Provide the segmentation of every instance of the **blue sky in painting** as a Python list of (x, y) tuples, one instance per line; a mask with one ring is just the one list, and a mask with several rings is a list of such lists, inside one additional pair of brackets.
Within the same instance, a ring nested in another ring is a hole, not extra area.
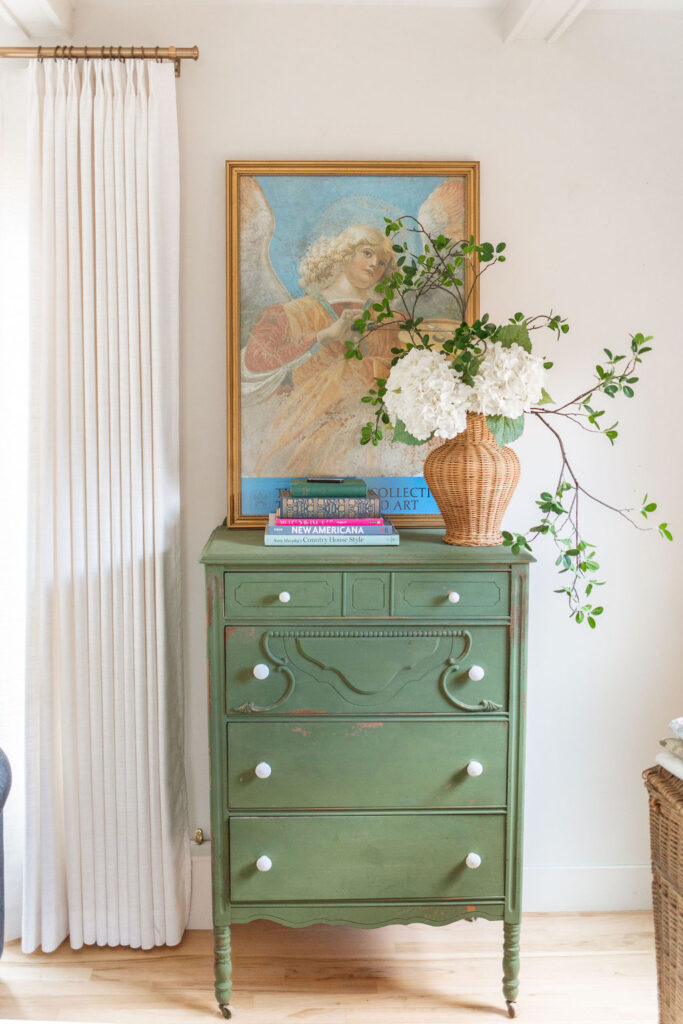
[(308, 246), (322, 236), (333, 236), (352, 224), (364, 223), (384, 230), (385, 224), (383, 218), (409, 214), (416, 216), (423, 201), (443, 181), (444, 177), (402, 176), (279, 176), (263, 175), (256, 178), (268, 201), (275, 217), (275, 233), (270, 246), (271, 263), (277, 275), (293, 297), (301, 296), (302, 291), (298, 284), (298, 265)]
[[(369, 488), (376, 491), (380, 498), (380, 511), (382, 515), (407, 514), (438, 514), (438, 508), (422, 476), (410, 477), (368, 477), (364, 478)], [(290, 488), (290, 478), (250, 478), (242, 477), (241, 505), (243, 514), (266, 515), (278, 507), (280, 488)]]

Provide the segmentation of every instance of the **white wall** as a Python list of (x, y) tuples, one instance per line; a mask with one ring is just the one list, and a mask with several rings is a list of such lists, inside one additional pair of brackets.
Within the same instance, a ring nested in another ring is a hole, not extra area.
[[(78, 12), (74, 42), (199, 45), (200, 62), (184, 64), (178, 88), (182, 178), (182, 471), (187, 699), (187, 760), (193, 827), (209, 828), (203, 580), (197, 558), (210, 532), (225, 516), (226, 451), (225, 418), (224, 160), (229, 159), (480, 159), (482, 238), (509, 243), (509, 263), (491, 273), (481, 303), (495, 317), (553, 309), (571, 317), (572, 331), (560, 347), (549, 341), (558, 365), (550, 389), (554, 399), (571, 397), (586, 382), (603, 345), (624, 351), (631, 331), (642, 330), (657, 337), (635, 400), (619, 404), (622, 436), (614, 451), (603, 440), (572, 435), (571, 450), (587, 485), (619, 505), (638, 503), (646, 488), (681, 534), (675, 546), (635, 531), (617, 518), (586, 508), (585, 534), (600, 545), (606, 612), (595, 634), (571, 624), (557, 595), (551, 547), (542, 548), (533, 574), (529, 676), (526, 843), (528, 909), (638, 908), (649, 903), (647, 807), (640, 771), (651, 764), (669, 717), (683, 713), (681, 599), (683, 528), (680, 524), (679, 416), (683, 353), (677, 320), (681, 270), (683, 136), (679, 109), (683, 80), (683, 15), (589, 12), (554, 47), (532, 41), (503, 46), (493, 12), (414, 7), (226, 5), (195, 2), (142, 5), (103, 0)], [(555, 482), (555, 453), (534, 424), (518, 446), (524, 474), (506, 524), (521, 531), (534, 520), (534, 495)], [(194, 925), (208, 925), (207, 846), (199, 850)]]

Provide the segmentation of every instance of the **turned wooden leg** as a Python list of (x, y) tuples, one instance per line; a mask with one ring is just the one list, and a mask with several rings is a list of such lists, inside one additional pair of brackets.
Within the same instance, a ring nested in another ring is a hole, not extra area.
[(512, 1018), (517, 1016), (516, 1002), (519, 986), (519, 975), (520, 927), (519, 923), (512, 923), (504, 922), (503, 987), (503, 992), (506, 1002), (508, 1016)]
[(215, 926), (214, 932), (215, 995), (222, 1015), (228, 1020), (231, 1016), (231, 1011), (229, 1005), (232, 987), (231, 980), (232, 967), (231, 960), (230, 926)]

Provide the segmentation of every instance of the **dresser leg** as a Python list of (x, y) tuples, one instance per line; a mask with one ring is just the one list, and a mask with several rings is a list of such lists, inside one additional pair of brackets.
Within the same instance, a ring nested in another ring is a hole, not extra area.
[(508, 1016), (512, 1018), (517, 1017), (516, 1001), (519, 987), (519, 975), (520, 927), (519, 923), (512, 923), (504, 922), (503, 987), (503, 992), (506, 1002)]
[(231, 1016), (231, 1011), (228, 1004), (230, 1000), (232, 987), (231, 982), (232, 965), (231, 960), (230, 926), (216, 926), (214, 931), (215, 994), (222, 1015), (228, 1020)]

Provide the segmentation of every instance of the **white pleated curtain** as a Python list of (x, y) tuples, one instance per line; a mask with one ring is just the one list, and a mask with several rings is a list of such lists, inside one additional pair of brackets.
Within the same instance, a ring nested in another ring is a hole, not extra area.
[(92, 943), (146, 948), (180, 942), (189, 911), (190, 872), (183, 748), (183, 703), (180, 638), (178, 392), (179, 182), (175, 79), (172, 65), (139, 61), (45, 62), (31, 65), (29, 130), (32, 388), (30, 439), (27, 700), (26, 713), (27, 805), (22, 942), (24, 951), (55, 949), (68, 934), (73, 948)]

